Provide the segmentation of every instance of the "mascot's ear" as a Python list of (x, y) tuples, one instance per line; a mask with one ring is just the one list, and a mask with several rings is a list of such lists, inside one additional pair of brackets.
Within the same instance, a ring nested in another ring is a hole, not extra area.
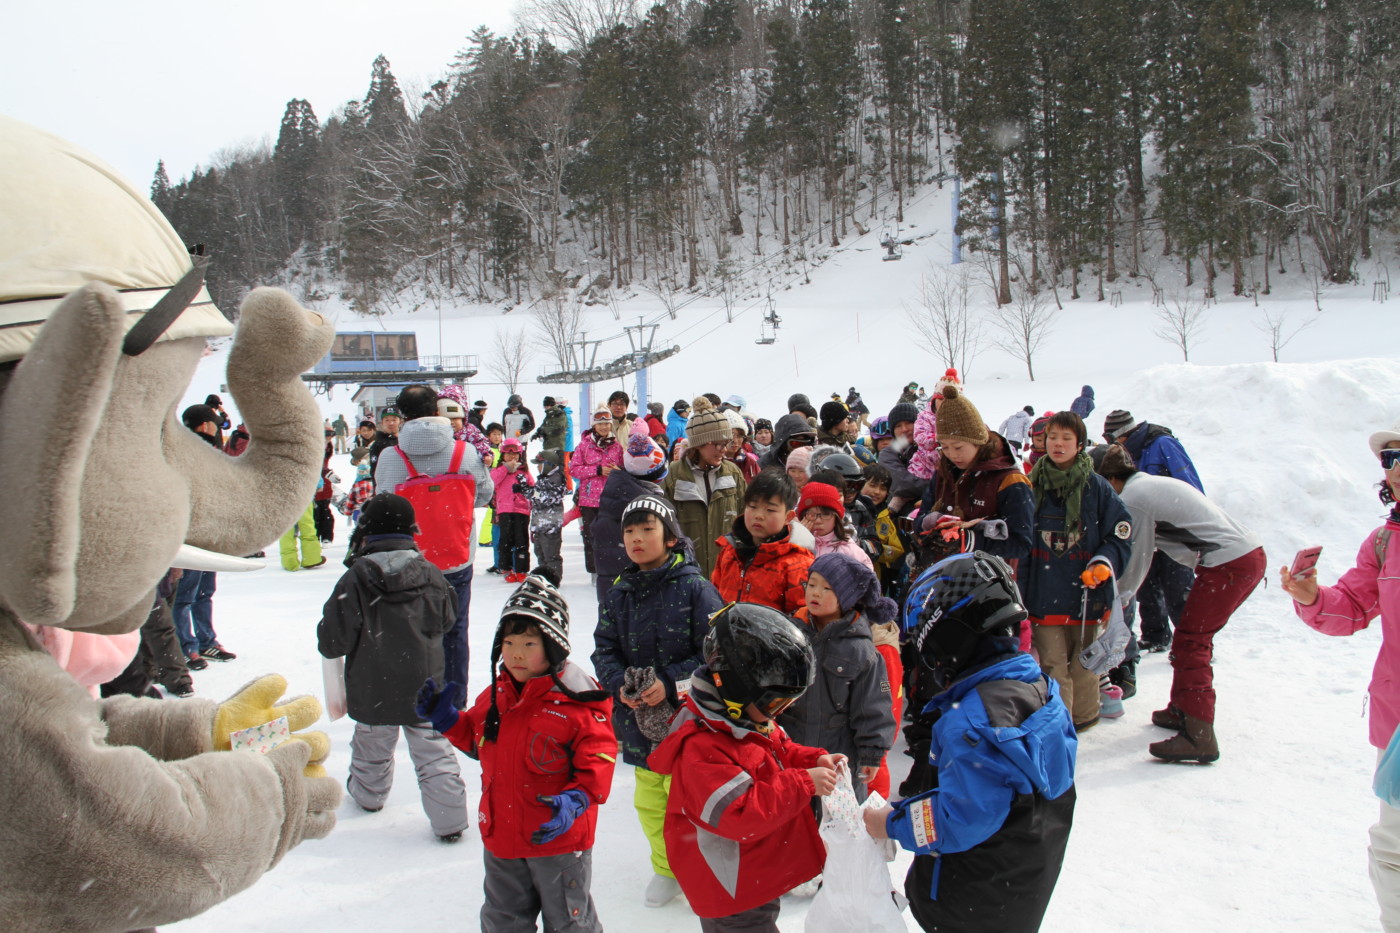
[(8, 483), (4, 534), (0, 536), (0, 603), (31, 624), (52, 624), (67, 619), (74, 609), (80, 526), (80, 490), (93, 439), (100, 425), (112, 389), (127, 317), (115, 290), (94, 282), (70, 294), (46, 322), (9, 381), (0, 402), (0, 474)]

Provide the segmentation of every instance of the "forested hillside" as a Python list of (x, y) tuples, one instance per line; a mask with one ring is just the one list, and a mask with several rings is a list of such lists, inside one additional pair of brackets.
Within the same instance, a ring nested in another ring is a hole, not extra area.
[(966, 249), (994, 273), (1001, 301), (1053, 284), (1070, 296), (1097, 295), (1120, 276), (1148, 275), (1169, 255), (1209, 299), (1219, 290), (1268, 291), (1270, 270), (1305, 264), (1320, 281), (1350, 282), (1364, 259), (1394, 256), (1400, 175), (1400, 4), (1390, 0), (1090, 0), (715, 0), (659, 5), (604, 28), (588, 0), (553, 0), (552, 14), (509, 37), (474, 31), (440, 81), (408, 100), (382, 55), (373, 63), (367, 93), (321, 120), (304, 99), (289, 100), (272, 150), (228, 151), (176, 183), (158, 166), (151, 194), (189, 243), (202, 242), (215, 257), (210, 283), (226, 308), (254, 284), (284, 284), (311, 301), (333, 289), (368, 314), (405, 293), (427, 301), (534, 302), (567, 294), (605, 302), (624, 289), (730, 295), (758, 260), (809, 264), (856, 232), (899, 229), (905, 204), (925, 186), (959, 178)]

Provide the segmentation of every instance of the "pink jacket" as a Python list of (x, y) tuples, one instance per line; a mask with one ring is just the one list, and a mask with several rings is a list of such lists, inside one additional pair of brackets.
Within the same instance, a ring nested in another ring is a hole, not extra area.
[(875, 570), (869, 557), (863, 549), (853, 540), (841, 540), (833, 533), (815, 537), (816, 544), (814, 553), (816, 557), (829, 553), (841, 554), (862, 564), (873, 571)]
[(579, 506), (597, 508), (606, 479), (602, 474), (602, 468), (609, 465), (622, 469), (623, 447), (610, 436), (603, 446), (599, 446), (597, 435), (589, 428), (573, 453), (569, 466), (569, 474), (579, 480)]
[(512, 475), (505, 465), (501, 464), (491, 469), (490, 474), (495, 487), (493, 507), (497, 514), (530, 514), (531, 508), (530, 499), (515, 490), (515, 480), (517, 476), (524, 476), (524, 485), (534, 486), (534, 478), (523, 468)]
[(1359, 550), (1355, 566), (1344, 574), (1335, 586), (1320, 586), (1318, 598), (1311, 606), (1294, 605), (1295, 612), (1309, 626), (1327, 635), (1350, 635), (1366, 627), (1378, 614), (1381, 618), (1382, 640), (1369, 688), (1369, 709), (1370, 743), (1378, 748), (1385, 748), (1400, 723), (1400, 522), (1391, 519), (1383, 526), (1391, 531), (1382, 566), (1378, 566), (1374, 542), (1379, 529), (1370, 534)]
[(914, 430), (914, 438), (917, 448), (909, 465), (909, 473), (924, 480), (932, 479), (939, 457), (936, 426), (936, 417), (933, 407), (933, 402), (931, 398), (926, 408), (916, 418)]

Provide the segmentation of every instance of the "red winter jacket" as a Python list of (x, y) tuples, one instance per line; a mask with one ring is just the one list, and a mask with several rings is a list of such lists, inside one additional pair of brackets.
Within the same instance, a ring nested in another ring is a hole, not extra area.
[(814, 556), (812, 552), (791, 542), (789, 535), (763, 543), (746, 564), (739, 553), (754, 547), (741, 515), (736, 519), (732, 532), (718, 540), (719, 554), (711, 579), (725, 602), (741, 601), (762, 604), (791, 615), (805, 605), (805, 584)]
[(647, 760), (651, 771), (672, 776), (663, 831), (669, 863), (697, 917), (724, 917), (762, 905), (821, 873), (826, 853), (810, 803), (815, 789), (807, 770), (826, 752), (794, 743), (778, 725), (766, 736), (729, 722), (702, 707), (689, 695), (669, 734)]
[[(599, 690), (603, 700), (575, 700), (562, 692), (550, 676), (534, 677), (521, 686), (503, 669), (494, 685), (480, 694), (471, 708), (460, 713), (457, 724), (444, 734), (452, 744), (481, 761), (482, 793), (479, 805), (479, 826), (485, 848), (498, 858), (525, 858), (547, 856), (590, 849), (593, 845), (598, 808), (609, 796), (617, 748), (610, 719), (612, 703), (593, 678), (569, 661), (557, 678), (575, 694)], [(593, 803), (566, 832), (547, 844), (532, 845), (530, 835), (553, 816), (552, 808), (536, 799), (538, 795), (554, 795), (571, 788), (581, 788)], [(501, 721), (496, 742), (487, 742), (481, 737), (494, 689)]]

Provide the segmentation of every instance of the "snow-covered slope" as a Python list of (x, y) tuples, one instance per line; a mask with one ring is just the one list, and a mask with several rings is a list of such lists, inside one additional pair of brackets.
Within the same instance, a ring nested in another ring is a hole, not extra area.
[[(1345, 639), (1324, 638), (1303, 626), (1276, 584), (1276, 568), (1216, 640), (1221, 762), (1209, 767), (1168, 766), (1150, 760), (1145, 745), (1162, 736), (1147, 715), (1165, 704), (1171, 672), (1165, 655), (1149, 655), (1140, 667), (1140, 690), (1123, 719), (1105, 722), (1081, 738), (1075, 830), (1045, 929), (1058, 931), (1224, 929), (1247, 931), (1377, 930), (1365, 863), (1366, 830), (1377, 808), (1368, 788), (1375, 755), (1366, 742), (1363, 697), (1380, 638), (1376, 629)], [(1224, 299), (1210, 309), (1204, 338), (1188, 365), (1155, 336), (1149, 288), (1123, 284), (1123, 305), (1086, 301), (1068, 304), (1037, 362), (1038, 381), (1030, 384), (1018, 362), (990, 348), (969, 368), (968, 393), (993, 425), (1021, 405), (1063, 409), (1086, 381), (1098, 390), (1092, 432), (1113, 407), (1173, 428), (1197, 462), (1208, 493), (1263, 538), (1274, 569), (1305, 543), (1322, 544), (1321, 579), (1335, 580), (1383, 511), (1374, 494), (1380, 471), (1366, 447), (1366, 434), (1400, 420), (1400, 343), (1391, 324), (1394, 305), (1371, 303), (1369, 285), (1323, 293), (1320, 320), (1272, 364), (1252, 300)], [(775, 346), (754, 346), (761, 308), (715, 330), (696, 303), (663, 328), (661, 340), (689, 345), (679, 356), (656, 367), (652, 384), (665, 403), (703, 391), (745, 394), (756, 415), (777, 417), (789, 392), (806, 391), (815, 402), (855, 384), (876, 412), (886, 409), (904, 382), (932, 384), (943, 367), (911, 342), (900, 303), (911, 299), (927, 256), (946, 256), (946, 235), (917, 241), (899, 263), (881, 263), (873, 243), (859, 242), (812, 274), (812, 284), (778, 294), (783, 326)], [(453, 848), (435, 841), (420, 810), (412, 768), (401, 752), (395, 790), (384, 812), (367, 815), (348, 802), (332, 837), (299, 847), (251, 890), (172, 930), (291, 930), (473, 928), (480, 903), (481, 852), (475, 833)], [(220, 577), (214, 620), (223, 641), (240, 658), (195, 675), (198, 694), (219, 698), (260, 672), (282, 671), (297, 690), (321, 692), (314, 623), (339, 570), (344, 531), (325, 569), (291, 575), (276, 568)], [(594, 894), (604, 925), (613, 930), (680, 931), (698, 926), (681, 899), (661, 911), (640, 906), (648, 871), (646, 847), (631, 804), (631, 769), (619, 765), (611, 801), (603, 808), (594, 855)], [(483, 686), (495, 617), (508, 590), (482, 557), (473, 599), (472, 690)], [(587, 664), (595, 613), (573, 525), (565, 531), (566, 593), (573, 607), (574, 658)], [(485, 352), (496, 327), (519, 328), (518, 313), (502, 317), (478, 308), (442, 321), (447, 353)], [(1297, 282), (1264, 301), (1317, 317), (1309, 288)], [(336, 743), (329, 770), (344, 776), (351, 724), (342, 720), (327, 727)], [(206, 359), (189, 400), (219, 389), (221, 355)], [(386, 320), (420, 327), (423, 352), (433, 352), (439, 322), (434, 316)], [(913, 231), (938, 227), (947, 201), (931, 198)], [(806, 903), (786, 899), (780, 928), (800, 931)], [(590, 333), (605, 334), (618, 326), (604, 310), (589, 322)], [(327, 415), (350, 410), (342, 395), (322, 402)], [(498, 408), (506, 392), (495, 385), (478, 391)], [(463, 771), (476, 799), (477, 766), (463, 758)], [(525, 390), (528, 401), (559, 389)], [(341, 326), (362, 327), (346, 313)], [(907, 859), (891, 866), (897, 880)]]

